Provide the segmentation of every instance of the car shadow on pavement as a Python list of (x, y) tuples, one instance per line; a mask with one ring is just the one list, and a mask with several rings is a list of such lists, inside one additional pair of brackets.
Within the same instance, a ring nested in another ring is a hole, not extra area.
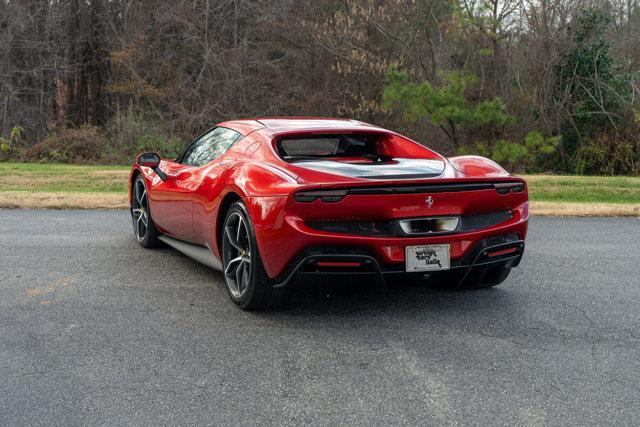
[[(518, 286), (517, 276), (513, 276), (496, 288), (469, 291), (439, 290), (426, 283), (394, 281), (386, 289), (382, 289), (375, 280), (351, 279), (343, 277), (327, 278), (296, 279), (290, 285), (294, 287), (290, 297), (282, 307), (254, 312), (243, 312), (237, 308), (237, 313), (256, 320), (272, 320), (283, 324), (316, 318), (325, 320), (333, 317), (350, 319), (382, 318), (388, 315), (397, 319), (410, 318), (424, 321), (435, 318), (479, 320), (499, 317), (504, 321), (515, 315), (513, 311), (523, 310), (522, 294), (512, 289)], [(195, 283), (208, 283), (202, 290), (204, 299), (210, 303), (233, 304), (228, 297), (223, 275), (208, 268), (179, 253), (167, 248), (166, 253), (162, 254), (163, 259), (172, 253), (175, 261), (186, 264), (175, 271), (189, 270)]]
[(496, 316), (511, 317), (513, 308), (517, 306), (517, 293), (509, 290), (509, 285), (518, 286), (509, 280), (499, 287), (488, 289), (469, 291), (438, 290), (425, 283), (394, 283), (387, 289), (380, 289), (371, 283), (353, 283), (349, 280), (331, 281), (324, 279), (319, 283), (296, 283), (297, 287), (290, 299), (282, 308), (258, 313), (259, 316), (263, 316), (282, 319), (313, 315), (321, 316), (354, 315), (360, 318), (369, 314), (375, 316), (390, 314), (394, 316), (427, 317), (445, 316), (449, 318), (474, 316), (490, 318)]

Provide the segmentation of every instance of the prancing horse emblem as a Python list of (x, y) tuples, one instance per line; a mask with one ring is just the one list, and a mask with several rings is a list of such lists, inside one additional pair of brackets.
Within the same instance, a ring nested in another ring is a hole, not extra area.
[(433, 199), (432, 196), (428, 196), (426, 200), (426, 205), (427, 203), (428, 208), (431, 208), (434, 202), (433, 203)]

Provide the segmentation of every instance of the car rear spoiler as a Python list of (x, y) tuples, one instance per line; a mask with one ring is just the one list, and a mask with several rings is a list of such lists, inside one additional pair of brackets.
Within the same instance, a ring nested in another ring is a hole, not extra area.
[(500, 194), (507, 194), (512, 191), (515, 193), (522, 192), (525, 188), (525, 183), (522, 181), (509, 181), (505, 182), (466, 182), (444, 183), (416, 185), (393, 185), (357, 187), (353, 187), (341, 189), (334, 189), (324, 188), (316, 190), (303, 190), (294, 194), (294, 200), (301, 202), (312, 202), (318, 198), (332, 198), (327, 201), (338, 201), (347, 195), (377, 195), (410, 194), (435, 193), (472, 191), (494, 189)]

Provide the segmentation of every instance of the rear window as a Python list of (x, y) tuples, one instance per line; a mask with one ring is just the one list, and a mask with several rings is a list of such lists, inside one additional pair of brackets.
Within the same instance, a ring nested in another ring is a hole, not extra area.
[(278, 141), (277, 145), (280, 156), (285, 160), (292, 161), (319, 158), (346, 157), (365, 157), (376, 154), (376, 139), (374, 135), (313, 135), (315, 136), (287, 138)]

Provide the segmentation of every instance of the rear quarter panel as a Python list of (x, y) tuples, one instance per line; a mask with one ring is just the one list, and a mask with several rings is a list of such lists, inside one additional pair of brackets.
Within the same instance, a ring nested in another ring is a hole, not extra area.
[(227, 156), (215, 167), (211, 168), (194, 195), (193, 222), (195, 243), (207, 246), (220, 257), (221, 225), (225, 217), (226, 199), (240, 199), (248, 209), (258, 240), (258, 248), (263, 252), (262, 242), (273, 237), (268, 230), (277, 228), (277, 214), (275, 218), (271, 215), (281, 210), (289, 194), (298, 187), (294, 178), (285, 171), (266, 163), (249, 160), (242, 156), (234, 157), (234, 162)]

